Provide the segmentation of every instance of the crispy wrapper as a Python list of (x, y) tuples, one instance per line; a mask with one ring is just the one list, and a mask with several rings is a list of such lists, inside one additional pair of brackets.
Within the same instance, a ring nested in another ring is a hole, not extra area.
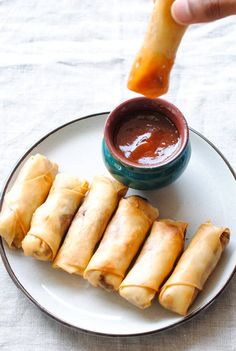
[(175, 262), (182, 252), (184, 245), (185, 234), (188, 223), (166, 219), (165, 220), (155, 221), (150, 234), (146, 241), (138, 258), (131, 270), (121, 284), (119, 290), (120, 295), (139, 308), (146, 308), (150, 306), (155, 295), (164, 281), (171, 272), (173, 270)]
[(70, 227), (63, 244), (57, 255), (53, 264), (53, 268), (60, 268), (70, 273), (82, 275), (90, 260), (94, 252), (95, 247), (100, 240), (109, 221), (121, 197), (125, 195), (128, 189), (127, 187), (114, 179), (102, 176), (96, 176), (92, 182), (90, 190), (83, 203), (79, 209)]
[(162, 306), (172, 311), (182, 315), (186, 315), (190, 306), (193, 302), (198, 293), (202, 290), (206, 281), (216, 266), (225, 248), (229, 241), (230, 236), (230, 232), (228, 228), (215, 226), (210, 222), (206, 222), (200, 226), (187, 248), (181, 257), (173, 273), (161, 289), (159, 297), (159, 301)]
[(171, 15), (171, 6), (174, 0), (156, 0), (154, 6), (153, 12), (150, 19), (142, 47), (136, 57), (131, 70), (128, 82), (128, 87), (129, 89), (142, 94), (150, 98), (154, 98), (167, 92), (169, 84), (169, 77), (175, 58), (179, 46), (186, 29), (186, 26), (178, 25), (173, 19)]
[(117, 210), (106, 230), (103, 238), (97, 250), (88, 265), (84, 273), (84, 278), (88, 280), (91, 284), (97, 287), (101, 287), (109, 291), (112, 290), (118, 290), (120, 284), (123, 279), (128, 268), (132, 260), (136, 254), (153, 222), (158, 216), (158, 210), (153, 207), (143, 198), (136, 196), (132, 196), (121, 200)]
[(34, 214), (32, 220), (31, 227), (22, 243), (22, 247), (26, 256), (33, 256), (38, 259), (45, 261), (54, 259), (65, 234), (67, 231), (76, 212), (88, 189), (88, 182), (66, 174), (58, 174), (54, 182), (46, 202), (39, 207)]
[(58, 166), (54, 163), (48, 160), (45, 156), (38, 154), (31, 156), (25, 163), (20, 172), (10, 191), (5, 195), (0, 216), (0, 234), (5, 240), (11, 248), (20, 248), (22, 241), (29, 229), (33, 213), (45, 200), (49, 192), (58, 170)]

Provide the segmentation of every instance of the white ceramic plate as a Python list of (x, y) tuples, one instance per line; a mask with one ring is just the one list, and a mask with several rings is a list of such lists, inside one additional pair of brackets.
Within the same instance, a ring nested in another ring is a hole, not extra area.
[[(172, 327), (186, 321), (214, 301), (230, 280), (235, 270), (236, 260), (236, 235), (231, 235), (231, 241), (217, 268), (208, 281), (203, 291), (193, 305), (187, 317), (180, 317), (165, 310), (155, 301), (151, 308), (141, 311), (124, 300), (116, 293), (108, 293), (100, 289), (93, 288), (84, 280), (77, 276), (72, 276), (62, 271), (58, 271), (51, 268), (49, 263), (41, 262), (23, 256), (22, 252), (9, 250), (5, 243), (1, 243), (1, 252), (4, 263), (8, 272), (15, 283), (25, 294), (33, 302), (42, 310), (55, 319), (67, 325), (90, 332), (108, 335), (135, 335), (155, 332)], [(160, 209), (161, 217), (168, 217), (187, 221), (190, 223), (187, 234), (187, 242), (192, 236), (198, 225), (210, 218), (216, 225), (226, 225), (230, 227), (232, 234), (236, 233), (236, 192), (235, 175), (227, 162), (215, 147), (197, 132), (191, 130), (190, 135), (192, 150), (192, 155), (188, 168), (180, 178), (174, 184), (157, 191), (136, 191), (130, 190), (129, 193), (140, 194), (148, 199)], [(101, 155), (101, 144), (103, 133), (103, 128), (107, 113), (102, 113), (73, 121), (55, 130), (36, 143), (22, 158), (15, 167), (10, 176), (3, 191), (3, 195), (10, 187), (23, 163), (29, 156), (38, 152), (43, 154), (59, 164), (60, 171), (82, 176), (91, 179), (95, 174), (107, 174)]]

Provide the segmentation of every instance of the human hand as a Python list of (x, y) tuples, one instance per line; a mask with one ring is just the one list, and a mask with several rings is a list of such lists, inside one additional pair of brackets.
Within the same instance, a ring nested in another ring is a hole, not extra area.
[(212, 21), (228, 16), (236, 14), (236, 0), (175, 0), (171, 7), (172, 16), (176, 22), (182, 24), (186, 25), (195, 23), (208, 22)]

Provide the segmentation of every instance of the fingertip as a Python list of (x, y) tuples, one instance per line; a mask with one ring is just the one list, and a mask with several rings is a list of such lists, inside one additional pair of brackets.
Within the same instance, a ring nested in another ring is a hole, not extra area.
[(171, 14), (173, 18), (178, 24), (185, 25), (191, 24), (193, 19), (189, 7), (189, 5), (187, 0), (175, 0), (171, 8)]

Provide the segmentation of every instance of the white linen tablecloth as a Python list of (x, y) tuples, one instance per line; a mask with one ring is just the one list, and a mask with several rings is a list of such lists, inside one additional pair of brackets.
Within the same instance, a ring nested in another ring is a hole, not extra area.
[[(0, 189), (14, 164), (27, 148), (48, 131), (74, 118), (88, 114), (110, 110), (120, 102), (135, 95), (126, 88), (127, 76), (133, 59), (142, 41), (148, 17), (152, 7), (152, 0), (39, 0), (0, 0)], [(83, 334), (59, 325), (37, 309), (15, 286), (0, 261), (0, 351), (18, 350), (52, 351), (86, 350), (90, 351), (117, 350), (153, 351), (160, 350), (192, 350), (201, 351), (236, 350), (236, 280), (234, 279), (225, 291), (212, 306), (187, 323), (177, 328), (157, 335), (124, 339), (118, 338), (107, 338)], [(187, 118), (189, 125), (202, 133), (220, 149), (235, 169), (236, 163), (236, 17), (231, 17), (211, 24), (192, 26), (186, 34), (181, 46), (172, 75), (170, 90), (166, 98), (178, 106)]]

